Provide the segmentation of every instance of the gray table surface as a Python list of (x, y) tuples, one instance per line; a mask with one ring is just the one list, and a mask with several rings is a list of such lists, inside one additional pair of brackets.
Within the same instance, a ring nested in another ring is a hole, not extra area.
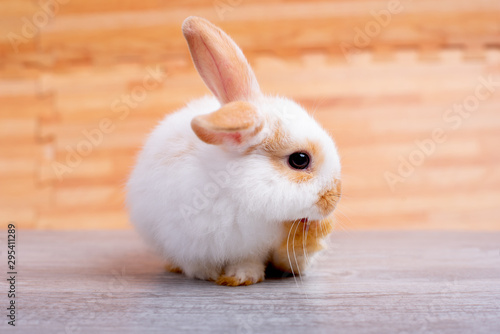
[[(275, 278), (249, 287), (221, 287), (209, 282), (188, 279), (179, 274), (164, 272), (161, 260), (153, 254), (134, 231), (33, 231), (17, 230), (18, 256), (16, 290), (17, 319), (15, 328), (7, 324), (7, 282), (2, 278), (0, 289), (1, 333), (174, 333), (181, 332), (204, 333), (486, 333), (500, 333), (500, 232), (435, 232), (425, 231), (335, 232), (331, 237), (329, 249), (323, 253), (311, 271), (302, 278)], [(2, 231), (1, 242), (1, 259), (3, 275), (7, 276), (6, 232)]]

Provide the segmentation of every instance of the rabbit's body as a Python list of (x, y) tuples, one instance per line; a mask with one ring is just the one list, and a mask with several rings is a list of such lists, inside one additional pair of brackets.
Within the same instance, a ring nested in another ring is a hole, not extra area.
[[(296, 103), (284, 98), (263, 96), (250, 68), (237, 46), (226, 35), (206, 21), (198, 18), (188, 18), (183, 28), (198, 70), (216, 97), (207, 97), (190, 102), (186, 107), (166, 117), (151, 134), (139, 156), (129, 181), (127, 199), (131, 220), (146, 239), (158, 249), (171, 266), (191, 277), (214, 280), (223, 285), (239, 285), (255, 283), (263, 279), (265, 266), (270, 261), (280, 269), (292, 271), (303, 270), (306, 264), (306, 252), (313, 253), (320, 249), (321, 241), (331, 229), (331, 222), (327, 218), (340, 196), (340, 164), (335, 146), (326, 132)], [(298, 152), (311, 158), (311, 162), (304, 168), (290, 168), (289, 156)], [(303, 229), (299, 257), (295, 254), (296, 264), (289, 260), (289, 247)], [(315, 234), (308, 237), (305, 230), (311, 226)], [(206, 63), (207, 52), (216, 63)], [(228, 59), (237, 62), (238, 66), (227, 64)], [(232, 54), (226, 59), (221, 49)], [(214, 46), (206, 43), (215, 40)]]
[[(190, 122), (196, 115), (212, 112), (221, 106), (213, 96), (191, 102), (186, 108), (166, 117), (152, 133), (139, 157), (138, 162), (130, 178), (128, 195), (131, 219), (144, 236), (159, 249), (172, 265), (180, 268), (189, 276), (205, 279), (217, 279), (223, 264), (250, 256), (265, 257), (267, 252), (277, 240), (281, 231), (279, 224), (270, 224), (264, 212), (260, 213), (244, 204), (249, 202), (241, 196), (253, 196), (243, 191), (245, 185), (235, 181), (236, 176), (241, 181), (245, 176), (245, 170), (232, 160), (232, 152), (222, 151), (218, 147), (201, 142), (191, 129)], [(239, 160), (243, 165), (249, 157)]]

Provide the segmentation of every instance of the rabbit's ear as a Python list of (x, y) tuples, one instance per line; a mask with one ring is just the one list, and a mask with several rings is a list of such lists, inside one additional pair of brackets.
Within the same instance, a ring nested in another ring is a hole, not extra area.
[(197, 70), (208, 87), (222, 104), (240, 100), (250, 100), (260, 95), (260, 89), (255, 76), (245, 57), (240, 49), (230, 37), (220, 29), (208, 21), (202, 18), (191, 16), (184, 21), (182, 28), (184, 36), (187, 41), (193, 61)]
[(196, 116), (191, 122), (191, 126), (197, 137), (206, 143), (216, 145), (226, 145), (232, 147), (243, 147), (248, 146), (249, 140), (257, 135), (262, 129), (264, 124), (263, 119), (257, 112), (254, 106), (248, 102), (240, 101), (236, 101), (224, 105), (219, 109), (211, 113)]

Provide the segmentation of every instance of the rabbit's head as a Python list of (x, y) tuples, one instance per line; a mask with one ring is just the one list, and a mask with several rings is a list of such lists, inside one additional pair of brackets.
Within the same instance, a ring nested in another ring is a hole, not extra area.
[(220, 102), (220, 108), (210, 113), (196, 116), (192, 119), (191, 126), (198, 138), (207, 144), (219, 146), (221, 150), (233, 152), (243, 170), (241, 177), (234, 181), (241, 187), (241, 198), (234, 199), (248, 206), (248, 210), (258, 210), (274, 220), (281, 221), (303, 219), (318, 220), (326, 217), (333, 211), (340, 197), (341, 192), (340, 179), (340, 161), (334, 142), (324, 129), (298, 104), (286, 98), (262, 95), (254, 73), (240, 49), (228, 35), (205, 19), (190, 16), (184, 22), (182, 28), (190, 50), (194, 64), (205, 83)]

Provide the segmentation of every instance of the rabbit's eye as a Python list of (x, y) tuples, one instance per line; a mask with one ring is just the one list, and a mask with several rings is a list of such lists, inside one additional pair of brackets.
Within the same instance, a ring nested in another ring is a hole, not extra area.
[(289, 156), (288, 161), (290, 166), (295, 169), (304, 169), (308, 167), (310, 162), (310, 159), (308, 154), (301, 152), (295, 152)]

